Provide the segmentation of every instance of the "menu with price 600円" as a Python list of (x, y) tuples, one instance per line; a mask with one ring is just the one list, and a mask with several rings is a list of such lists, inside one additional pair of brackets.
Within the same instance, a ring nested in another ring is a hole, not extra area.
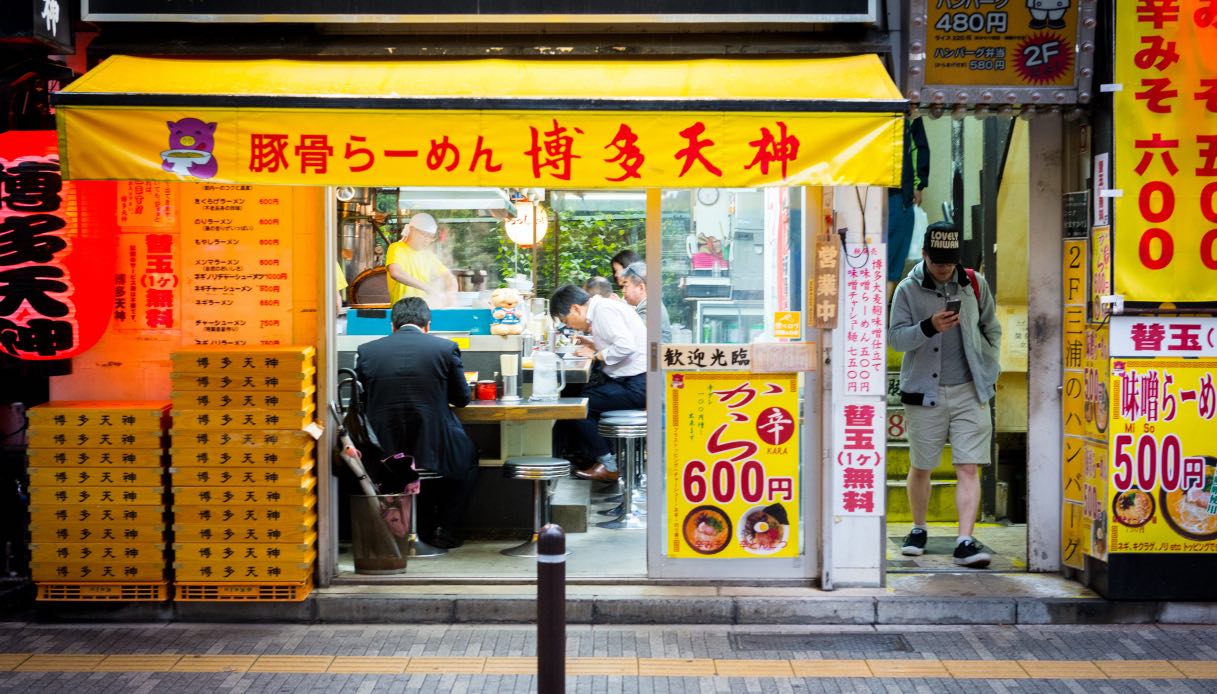
[(190, 318), (182, 326), (185, 345), (270, 346), (290, 343), (292, 334), (292, 268), (292, 209), (290, 199), (283, 196), (283, 189), (269, 186), (202, 184), (182, 187), (182, 252), (185, 278), (184, 306)]

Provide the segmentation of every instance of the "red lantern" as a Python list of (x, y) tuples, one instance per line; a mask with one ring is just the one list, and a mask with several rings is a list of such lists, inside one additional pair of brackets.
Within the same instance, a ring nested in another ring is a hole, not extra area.
[(12, 131), (0, 134), (0, 352), (22, 359), (41, 360), (68, 358), (86, 351), (102, 337), (110, 320), (115, 291), (116, 239), (116, 185), (111, 182), (75, 182), (61, 180), (56, 131)]

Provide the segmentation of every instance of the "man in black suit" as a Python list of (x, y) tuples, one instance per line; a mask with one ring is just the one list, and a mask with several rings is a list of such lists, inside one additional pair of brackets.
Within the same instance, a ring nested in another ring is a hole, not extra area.
[[(421, 297), (406, 297), (392, 307), (393, 334), (359, 346), (356, 374), (366, 393), (368, 420), (386, 455), (403, 453), (414, 457), (417, 468), (434, 471), (445, 478), (428, 484), (426, 504), (420, 507), (420, 536), (437, 547), (450, 548), (463, 544), (456, 533), (469, 503), (477, 477), (477, 450), (449, 405), (464, 408), (471, 400), (470, 390), (465, 378), (459, 347), (450, 340), (428, 335), (431, 314), (428, 306)], [(430, 533), (428, 512), (434, 506), (436, 524)]]

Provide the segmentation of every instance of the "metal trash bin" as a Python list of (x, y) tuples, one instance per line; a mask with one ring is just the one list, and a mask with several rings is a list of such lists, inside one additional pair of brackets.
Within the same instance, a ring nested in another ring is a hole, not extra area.
[(350, 495), (352, 545), (355, 573), (371, 575), (385, 575), (405, 573), (411, 534), (411, 512), (414, 494), (372, 495)]

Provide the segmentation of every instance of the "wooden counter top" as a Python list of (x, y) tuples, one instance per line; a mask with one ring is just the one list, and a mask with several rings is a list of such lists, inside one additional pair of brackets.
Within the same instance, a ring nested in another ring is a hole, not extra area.
[(464, 408), (453, 408), (461, 422), (489, 422), (572, 419), (584, 419), (587, 415), (587, 398), (561, 398), (555, 401), (533, 402), (523, 399), (517, 402), (506, 403), (500, 400), (488, 401), (474, 401)]

